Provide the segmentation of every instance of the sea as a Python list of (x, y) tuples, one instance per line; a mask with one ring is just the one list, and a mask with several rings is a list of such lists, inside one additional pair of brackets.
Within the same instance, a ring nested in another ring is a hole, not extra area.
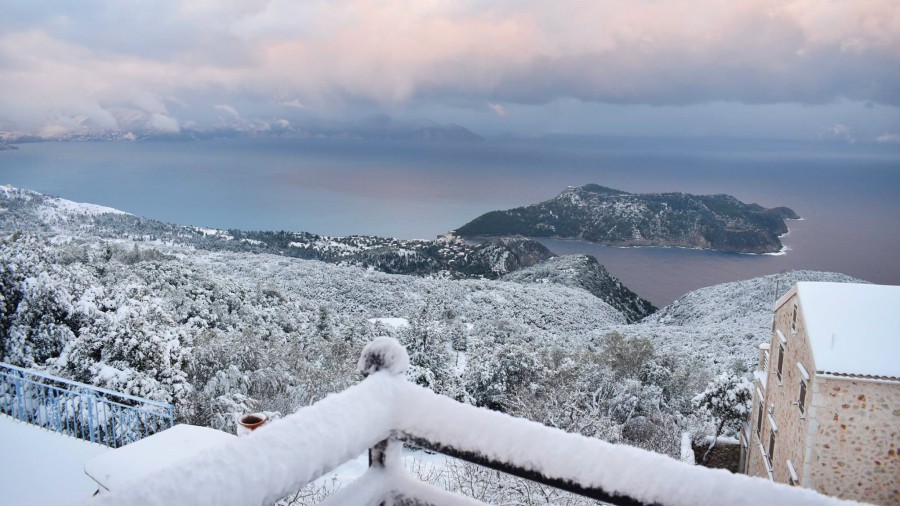
[(551, 137), (528, 139), (491, 139), (483, 143), (438, 143), (348, 140), (244, 139), (168, 142), (52, 142), (19, 144), (16, 150), (0, 151), (0, 182), (76, 201), (95, 203), (163, 221), (223, 229), (307, 231), (327, 235), (374, 235), (404, 238), (432, 238), (460, 226), (487, 211), (521, 206), (552, 198), (569, 185), (594, 183), (630, 192), (724, 193), (765, 206), (789, 206), (803, 218), (789, 221), (784, 252), (773, 255), (749, 255), (680, 248), (619, 248), (569, 240), (540, 240), (557, 254), (592, 254), (629, 288), (661, 307), (687, 292), (704, 286), (797, 269), (836, 271), (881, 284), (900, 284), (900, 146), (837, 144), (809, 141), (755, 141), (724, 139), (666, 139)]

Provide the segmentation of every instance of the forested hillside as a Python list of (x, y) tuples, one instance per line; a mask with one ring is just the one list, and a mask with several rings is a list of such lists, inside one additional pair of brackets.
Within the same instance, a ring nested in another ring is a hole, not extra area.
[(553, 256), (552, 252), (538, 242), (519, 238), (500, 238), (480, 243), (471, 243), (449, 236), (434, 240), (408, 240), (370, 236), (331, 237), (305, 232), (223, 230), (192, 226), (183, 226), (137, 216), (97, 205), (77, 203), (26, 190), (0, 186), (0, 230), (13, 230), (118, 239), (179, 244), (203, 250), (266, 253), (371, 268), (388, 273), (444, 276), (458, 279), (475, 278), (493, 279), (508, 272), (533, 265)]
[(704, 248), (733, 252), (757, 253), (778, 252), (782, 247), (779, 236), (788, 231), (784, 220), (800, 218), (791, 209), (784, 207), (768, 209), (756, 204), (746, 204), (729, 195), (696, 195), (680, 193), (634, 194), (593, 184), (571, 187), (548, 201), (504, 211), (493, 211), (478, 217), (453, 232), (463, 236), (510, 236), (572, 238), (604, 244), (627, 246), (670, 246)]
[[(357, 265), (338, 265), (274, 254), (223, 249), (149, 236), (142, 229), (118, 238), (103, 226), (123, 216), (108, 209), (59, 201), (30, 205), (20, 197), (5, 200), (0, 258), (0, 351), (3, 361), (40, 369), (99, 386), (174, 403), (178, 420), (230, 430), (237, 414), (253, 410), (287, 413), (360, 380), (353, 366), (362, 347), (378, 334), (395, 336), (409, 349), (412, 363), (408, 379), (463, 401), (515, 414), (567, 430), (677, 455), (681, 431), (701, 432), (713, 415), (699, 410), (693, 398), (721, 373), (737, 378), (748, 377), (760, 342), (769, 340), (772, 301), (798, 280), (852, 280), (845, 276), (830, 273), (796, 272), (715, 286), (693, 292), (639, 323), (627, 323), (651, 311), (590, 257), (560, 257), (495, 280), (389, 274)], [(614, 308), (602, 297), (631, 302)]]

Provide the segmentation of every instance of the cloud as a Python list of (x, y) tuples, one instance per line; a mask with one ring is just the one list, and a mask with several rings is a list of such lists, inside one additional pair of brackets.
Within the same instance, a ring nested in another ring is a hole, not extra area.
[(233, 106), (226, 104), (218, 104), (213, 107), (216, 109), (228, 113), (236, 118), (240, 118), (240, 114), (238, 112)]
[(840, 123), (837, 123), (833, 125), (822, 129), (820, 137), (826, 140), (837, 140), (852, 143), (856, 141), (855, 137), (851, 134), (850, 128), (845, 125)]
[(882, 144), (900, 144), (900, 134), (896, 133), (886, 133), (881, 135), (876, 138), (876, 142)]
[(176, 133), (180, 131), (180, 124), (177, 119), (163, 114), (153, 113), (150, 117), (148, 125), (151, 129), (168, 133)]
[(297, 109), (304, 109), (308, 107), (302, 103), (297, 99), (292, 99), (294, 100), (278, 102), (280, 106), (292, 108)]
[(496, 115), (501, 117), (505, 117), (508, 113), (502, 104), (489, 103), (488, 108), (492, 110)]
[(562, 100), (617, 104), (677, 105), (728, 102), (754, 104), (823, 104), (845, 99), (900, 106), (900, 5), (895, 0), (835, 1), (803, 0), (722, 2), (718, 0), (671, 0), (664, 2), (558, 0), (554, 2), (501, 0), (487, 4), (476, 0), (295, 2), (276, 0), (263, 3), (246, 0), (190, 2), (160, 0), (148, 8), (117, 2), (84, 5), (62, 2), (52, 7), (24, 4), (4, 13), (0, 42), (0, 122), (39, 128), (48, 124), (47, 118), (76, 115), (91, 107), (99, 121), (105, 111), (131, 108), (185, 122), (215, 121), (203, 115), (218, 110), (280, 117), (283, 108), (341, 114), (372, 107), (393, 111), (419, 103), (444, 103), (484, 109), (482, 104), (544, 104)]

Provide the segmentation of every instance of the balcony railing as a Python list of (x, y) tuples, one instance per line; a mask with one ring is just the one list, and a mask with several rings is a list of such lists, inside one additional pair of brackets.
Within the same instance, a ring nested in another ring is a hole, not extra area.
[(477, 505), (483, 503), (428, 485), (407, 474), (401, 460), (401, 447), (406, 442), (606, 502), (619, 505), (776, 504), (810, 505), (849, 504), (814, 492), (743, 475), (688, 465), (663, 455), (569, 433), (496, 412), (459, 403), (407, 382), (403, 375), (409, 360), (404, 349), (391, 338), (379, 338), (365, 348), (358, 364), (366, 378), (358, 384), (258, 430), (133, 483), (131, 487), (101, 494), (93, 500), (98, 504), (158, 505), (165, 504), (268, 505), (294, 492), (369, 448), (370, 467), (362, 476), (327, 499), (325, 505), (369, 505), (392, 504)]
[(22, 421), (67, 435), (115, 448), (125, 445), (171, 427), (174, 423), (172, 405), (121, 393), (57, 377), (40, 372), (0, 363), (0, 412)]

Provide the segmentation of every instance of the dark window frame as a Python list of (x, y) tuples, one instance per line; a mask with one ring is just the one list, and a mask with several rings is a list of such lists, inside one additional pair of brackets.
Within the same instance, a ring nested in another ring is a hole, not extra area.
[(802, 416), (805, 416), (805, 405), (808, 387), (805, 379), (801, 379), (800, 384), (798, 398), (798, 407)]
[(761, 442), (761, 433), (762, 423), (764, 412), (764, 400), (760, 398), (760, 400), (756, 430), (757, 435)]
[(776, 374), (779, 383), (783, 382), (783, 372), (784, 356), (785, 352), (783, 344), (779, 344), (779, 357), (778, 355)]

